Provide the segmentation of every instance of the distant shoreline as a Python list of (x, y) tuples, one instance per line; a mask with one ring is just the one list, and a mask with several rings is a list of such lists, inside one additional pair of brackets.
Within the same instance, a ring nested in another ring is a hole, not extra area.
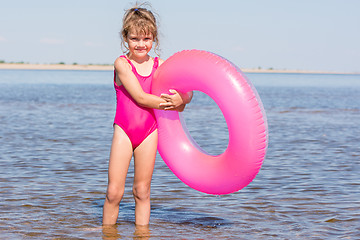
[(25, 64), (19, 63), (0, 63), (0, 69), (17, 70), (101, 70), (105, 71), (112, 70), (114, 69), (113, 65), (88, 65), (72, 64), (74, 65), (66, 64), (31, 64), (23, 63)]
[[(0, 63), (0, 69), (15, 70), (85, 70), (106, 71), (110, 71), (114, 69), (113, 65), (88, 65), (72, 64), (74, 65), (66, 64), (44, 64), (10, 63)], [(267, 69), (251, 69), (241, 68), (242, 71), (246, 73), (293, 73), (316, 74), (360, 74), (360, 72), (341, 72), (321, 71), (317, 71), (295, 70), (289, 70)]]

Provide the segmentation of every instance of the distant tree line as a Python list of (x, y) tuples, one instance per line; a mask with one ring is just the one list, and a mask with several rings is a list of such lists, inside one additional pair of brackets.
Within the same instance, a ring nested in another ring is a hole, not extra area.
[[(27, 61), (26, 63), (22, 61), (18, 62), (7, 62), (4, 60), (0, 60), (0, 64), (8, 63), (11, 64), (29, 64)], [(111, 64), (94, 64), (90, 63), (86, 65), (99, 65), (106, 66), (113, 65)], [(65, 65), (66, 63), (62, 61), (61, 62), (55, 63), (50, 63), (52, 64), (56, 64)], [(76, 62), (72, 63), (72, 65), (79, 65), (77, 64), (79, 63)]]
[(3, 63), (17, 64), (24, 64), (26, 63), (22, 61), (20, 62), (7, 62), (4, 60), (0, 60), (0, 65), (1, 63), (5, 64)]

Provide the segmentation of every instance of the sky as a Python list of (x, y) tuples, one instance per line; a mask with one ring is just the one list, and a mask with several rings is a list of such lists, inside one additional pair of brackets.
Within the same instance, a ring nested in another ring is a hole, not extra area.
[[(148, 0), (154, 10), (159, 16), (159, 22), (161, 57), (165, 59), (179, 51), (187, 49), (198, 49), (213, 52), (229, 60), (241, 68), (251, 68), (347, 72), (360, 72), (360, 0), (303, 0), (299, 1), (281, 0), (171, 0)], [(122, 52), (119, 34), (125, 9), (132, 7), (135, 1), (119, 0), (63, 0), (59, 1), (49, 0), (0, 0), (0, 60), (8, 62), (44, 63), (112, 64)]]

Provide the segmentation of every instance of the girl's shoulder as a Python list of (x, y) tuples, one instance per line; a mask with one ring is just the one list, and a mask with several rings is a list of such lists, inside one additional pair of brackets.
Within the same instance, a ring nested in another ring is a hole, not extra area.
[(114, 62), (114, 68), (118, 71), (122, 71), (131, 70), (131, 66), (126, 59), (127, 58), (122, 57), (118, 57)]

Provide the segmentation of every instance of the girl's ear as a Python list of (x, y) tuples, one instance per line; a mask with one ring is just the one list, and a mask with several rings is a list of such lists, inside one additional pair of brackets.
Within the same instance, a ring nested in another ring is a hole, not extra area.
[(128, 37), (124, 38), (124, 44), (126, 48), (128, 48), (129, 42), (128, 41)]

